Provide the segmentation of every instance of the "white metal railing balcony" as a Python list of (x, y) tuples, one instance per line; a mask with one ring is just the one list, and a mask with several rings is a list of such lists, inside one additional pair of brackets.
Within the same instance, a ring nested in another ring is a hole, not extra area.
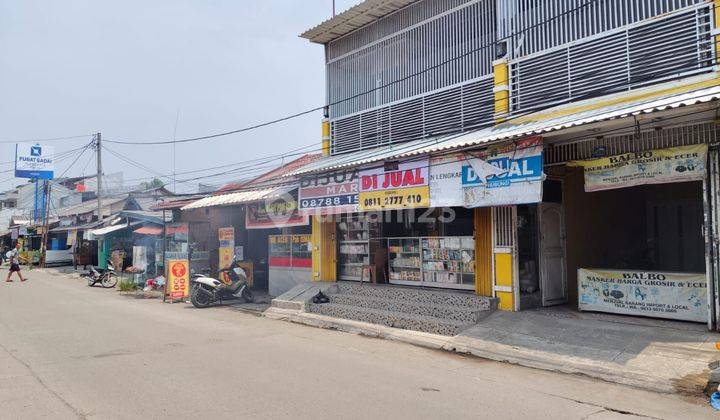
[(467, 130), (492, 123), (494, 108), (493, 85), (492, 76), (488, 75), (472, 82), (444, 89), (428, 95), (423, 95), (338, 119), (331, 120), (332, 143), (331, 150), (332, 155), (368, 149)]
[(691, 74), (711, 71), (715, 64), (715, 52), (711, 33), (713, 26), (713, 4), (704, 3), (587, 38), (510, 61), (510, 81), (511, 113), (523, 113), (552, 105), (625, 90)]
[(509, 54), (511, 59), (519, 58), (547, 50), (562, 45), (656, 17), (695, 5), (706, 3), (709, 0), (497, 0), (498, 26), (498, 39), (508, 40)]
[(496, 27), (495, 0), (422, 0), (328, 44), (326, 48), (327, 100), (331, 119), (342, 118), (350, 115), (478, 79), (491, 73), (495, 50)]

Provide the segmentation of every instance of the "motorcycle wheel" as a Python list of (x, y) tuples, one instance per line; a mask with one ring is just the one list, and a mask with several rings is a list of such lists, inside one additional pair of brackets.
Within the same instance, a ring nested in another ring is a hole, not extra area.
[(101, 283), (104, 288), (111, 288), (115, 287), (118, 281), (117, 277), (118, 276), (113, 273), (109, 272), (103, 276)]
[(253, 303), (254, 301), (254, 297), (249, 287), (246, 287), (242, 295), (243, 298), (246, 303)]
[(199, 287), (203, 287), (196, 284), (192, 288), (190, 294), (190, 300), (194, 307), (199, 308), (205, 308), (210, 305), (211, 301), (209, 297), (205, 293), (200, 292)]
[(88, 286), (93, 287), (95, 283), (95, 279), (91, 276), (87, 276), (87, 282)]

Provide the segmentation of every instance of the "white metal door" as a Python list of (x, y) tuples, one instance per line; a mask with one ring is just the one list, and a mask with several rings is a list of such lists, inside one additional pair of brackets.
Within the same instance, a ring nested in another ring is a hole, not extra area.
[(566, 270), (564, 220), (562, 208), (562, 204), (556, 203), (540, 203), (539, 208), (540, 250), (540, 276), (543, 306), (557, 305), (567, 302), (568, 297)]

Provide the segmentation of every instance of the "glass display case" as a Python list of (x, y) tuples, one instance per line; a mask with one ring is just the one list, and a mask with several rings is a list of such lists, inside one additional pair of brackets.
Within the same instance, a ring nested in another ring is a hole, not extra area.
[(298, 284), (311, 281), (312, 277), (311, 269), (312, 265), (312, 253), (311, 234), (296, 234), (294, 235), (268, 235), (269, 248), (268, 259), (268, 291), (271, 296), (278, 296), (291, 289)]
[(475, 286), (475, 243), (473, 237), (424, 237), (420, 238), (388, 238), (389, 283), (399, 284), (474, 290)]
[(418, 285), (422, 280), (422, 264), (420, 242), (420, 238), (390, 238), (388, 241), (388, 246), (389, 280), (394, 283), (399, 284)]
[(311, 266), (312, 256), (311, 235), (307, 234), (303, 235), (292, 235), (292, 255), (294, 263), (293, 265)]
[(360, 281), (362, 276), (363, 266), (372, 265), (373, 263), (375, 251), (378, 247), (380, 241), (379, 224), (365, 215), (343, 215), (338, 223), (338, 275), (340, 280), (345, 280)]
[(269, 249), (269, 267), (293, 267), (306, 268), (311, 266), (312, 257), (311, 246), (311, 235), (268, 235)]

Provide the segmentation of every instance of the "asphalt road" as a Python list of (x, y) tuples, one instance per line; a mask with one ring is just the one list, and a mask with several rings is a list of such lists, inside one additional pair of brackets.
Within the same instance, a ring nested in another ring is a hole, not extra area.
[[(170, 304), (121, 296), (117, 291), (85, 287), (81, 279), (31, 272), (27, 283), (0, 283), (0, 418), (80, 418), (125, 419), (152, 418), (364, 418), (423, 419), (500, 418), (605, 419), (646, 417), (683, 419), (718, 418), (704, 401), (686, 397), (656, 394), (580, 377), (541, 371), (414, 347), (404, 344), (275, 321), (224, 308), (197, 310), (186, 304)], [(0, 275), (4, 279), (7, 268), (1, 268)]]

